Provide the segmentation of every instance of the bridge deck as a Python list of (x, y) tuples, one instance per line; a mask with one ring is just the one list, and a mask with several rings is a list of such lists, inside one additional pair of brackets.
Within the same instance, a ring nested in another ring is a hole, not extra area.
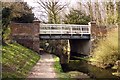
[(40, 38), (43, 39), (90, 39), (91, 30), (89, 29), (91, 29), (90, 26), (91, 25), (81, 25), (67, 24), (40, 24)]

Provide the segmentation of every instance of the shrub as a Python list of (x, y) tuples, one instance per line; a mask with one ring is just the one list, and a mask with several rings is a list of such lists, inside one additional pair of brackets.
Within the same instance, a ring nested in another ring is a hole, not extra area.
[(102, 40), (100, 40), (99, 44), (98, 42), (98, 47), (94, 49), (92, 59), (98, 62), (100, 62), (104, 65), (114, 64), (116, 60), (117, 61), (119, 58), (120, 60), (120, 53), (118, 51), (118, 30), (116, 29), (111, 31), (110, 31), (107, 36), (106, 39)]

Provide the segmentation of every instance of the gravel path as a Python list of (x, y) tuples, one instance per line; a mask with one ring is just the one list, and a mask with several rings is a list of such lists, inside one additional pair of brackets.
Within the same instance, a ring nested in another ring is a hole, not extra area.
[(40, 59), (30, 72), (28, 76), (28, 78), (57, 78), (56, 75), (55, 71), (53, 65), (54, 67), (54, 60), (52, 55), (50, 54), (42, 54)]

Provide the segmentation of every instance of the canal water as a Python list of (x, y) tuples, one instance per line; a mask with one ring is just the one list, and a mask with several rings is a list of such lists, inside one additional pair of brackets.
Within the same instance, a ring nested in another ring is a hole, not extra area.
[(97, 67), (90, 64), (88, 64), (88, 62), (84, 60), (70, 60), (70, 63), (68, 64), (61, 64), (62, 68), (64, 72), (75, 71), (83, 72), (84, 73), (88, 75), (89, 76), (91, 76), (89, 77), (96, 80), (96, 78), (100, 80), (104, 80), (102, 79), (109, 80), (118, 80), (119, 79), (120, 80), (120, 78), (113, 75), (112, 74), (113, 70), (109, 69), (102, 69)]

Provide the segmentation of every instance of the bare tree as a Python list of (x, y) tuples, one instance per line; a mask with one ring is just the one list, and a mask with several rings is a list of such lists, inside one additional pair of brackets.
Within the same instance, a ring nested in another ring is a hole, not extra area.
[(117, 22), (119, 26), (120, 24), (120, 1), (118, 2), (116, 2), (116, 11), (118, 16), (117, 17)]
[(87, 3), (89, 13), (92, 20), (93, 20), (93, 9), (91, 0), (89, 0)]
[(90, 15), (90, 17), (93, 21), (94, 19), (93, 6), (93, 2), (92, 4), (91, 0), (89, 0), (87, 1), (83, 3), (82, 4), (83, 8), (84, 6), (84, 12), (88, 15)]
[(49, 1), (38, 0), (37, 2), (46, 12), (48, 16), (48, 22), (51, 23), (60, 23), (60, 16), (59, 15), (62, 10), (66, 8), (65, 7), (69, 4), (64, 4), (63, 6), (60, 2), (60, 0), (47, 0)]
[(106, 23), (109, 24), (114, 24), (115, 23), (114, 19), (115, 21), (114, 17), (115, 18), (114, 16), (116, 15), (115, 12), (115, 4), (111, 1), (109, 2), (105, 2), (105, 6), (106, 14)]
[(95, 16), (94, 17), (98, 25), (99, 23), (99, 26), (102, 22), (101, 12), (100, 7), (100, 3), (98, 3), (98, 0), (95, 2), (94, 3), (94, 7), (95, 9), (94, 14)]

